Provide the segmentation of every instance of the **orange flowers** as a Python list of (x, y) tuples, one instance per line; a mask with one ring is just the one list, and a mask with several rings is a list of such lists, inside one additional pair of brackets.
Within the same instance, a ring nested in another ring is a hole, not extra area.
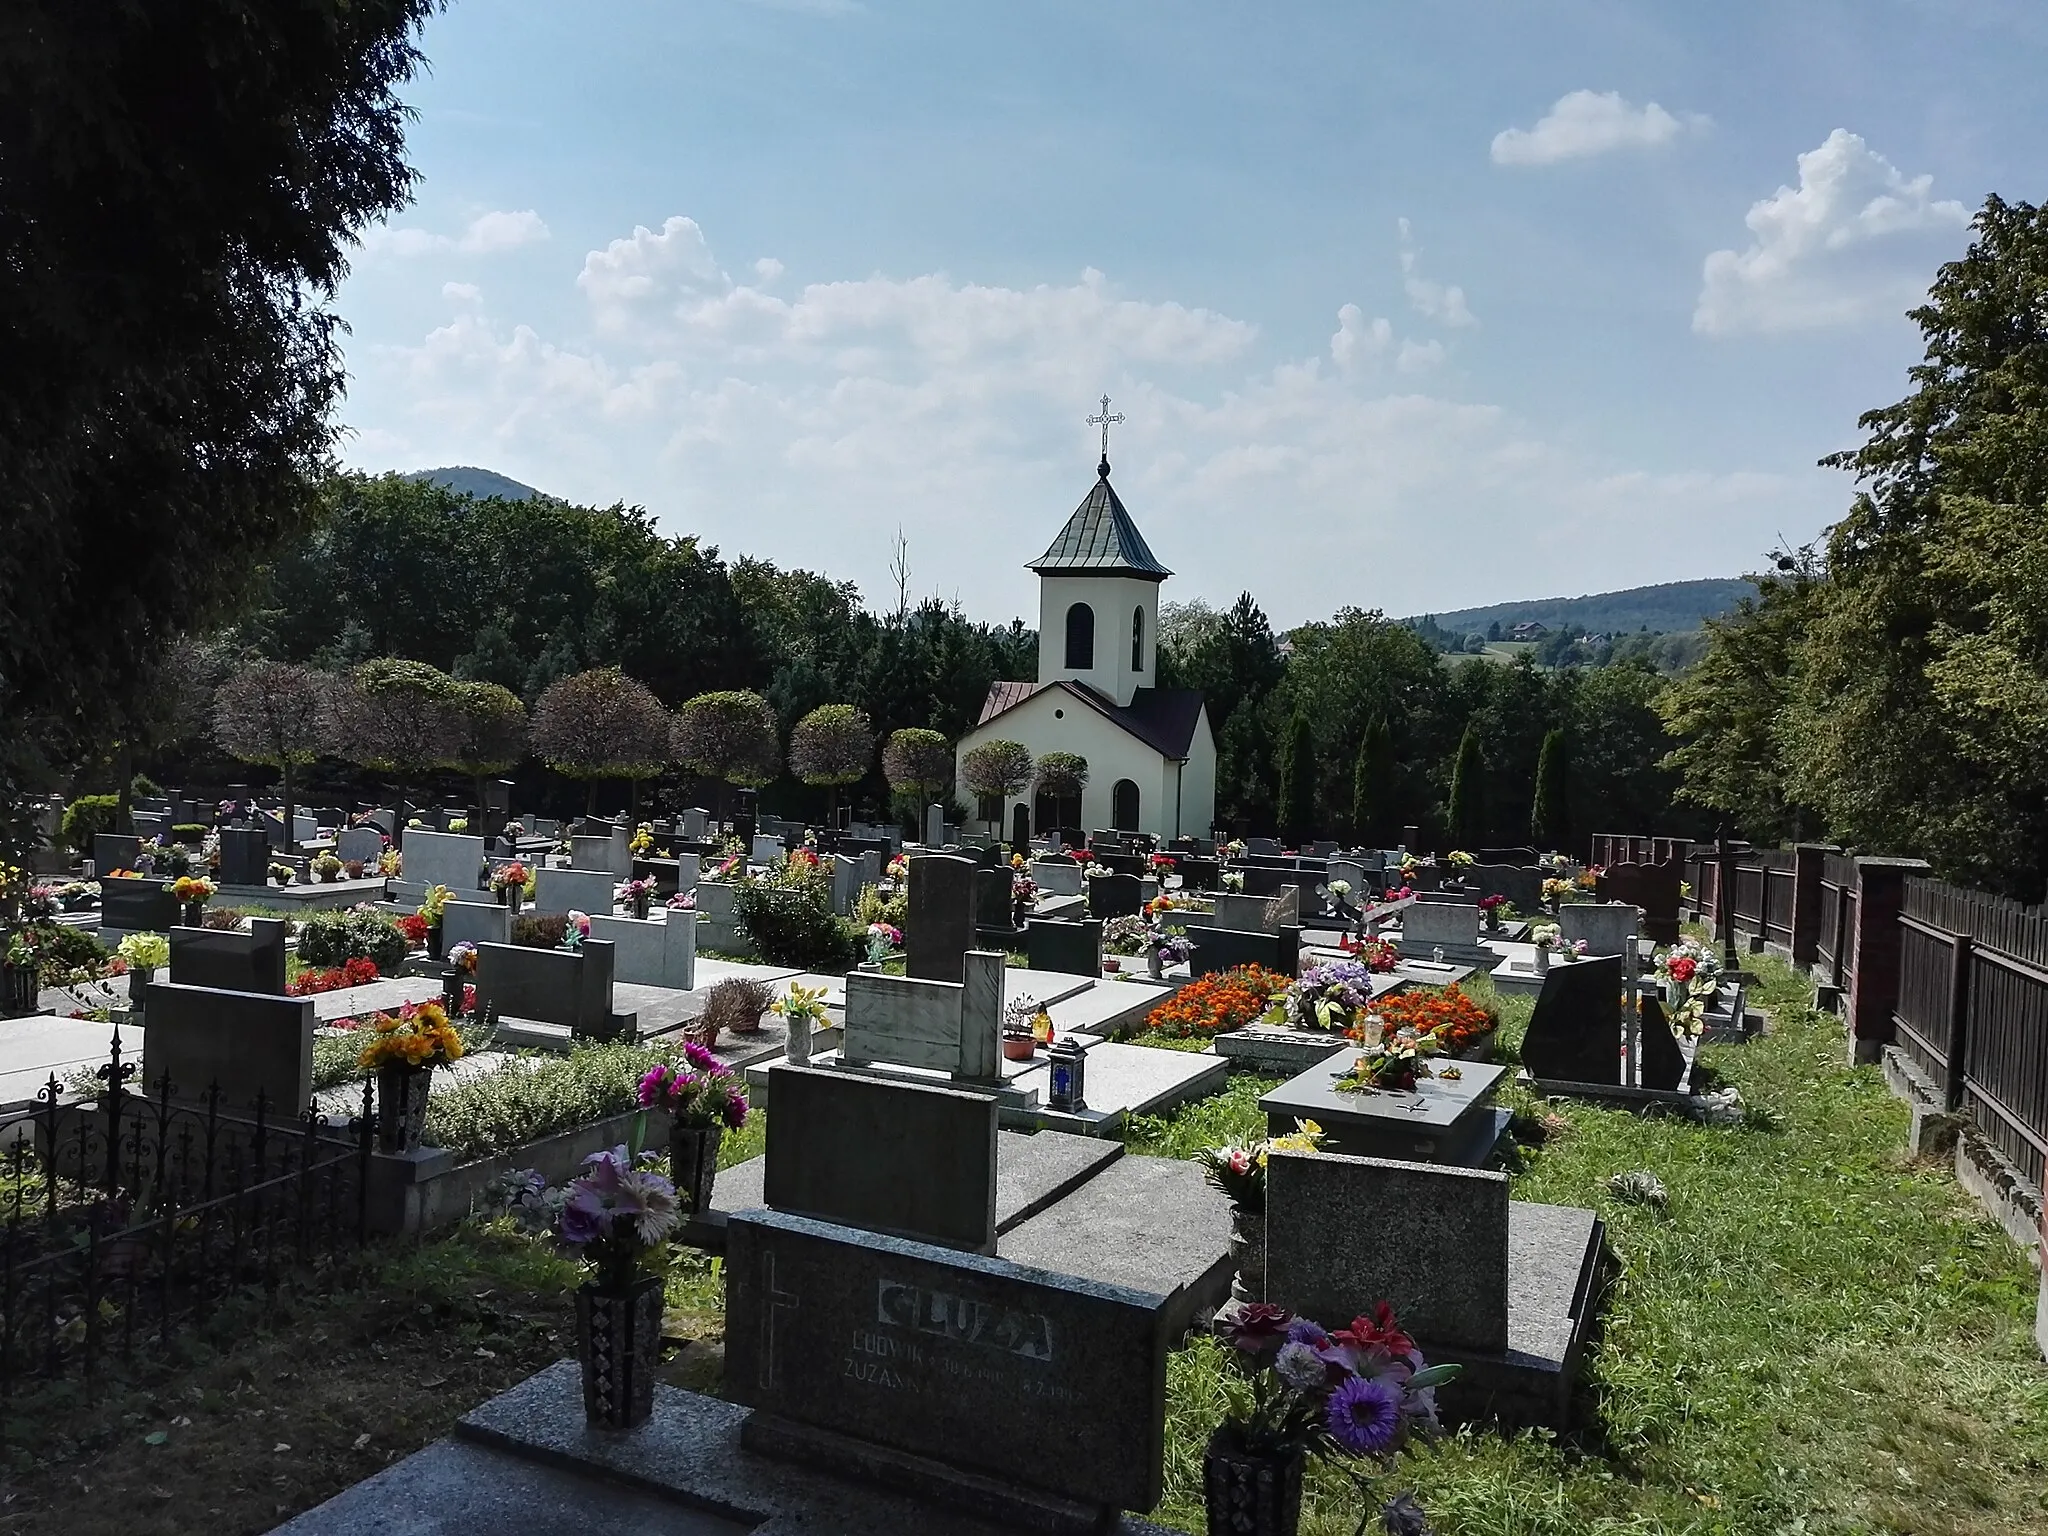
[(1211, 1035), (1243, 1028), (1265, 1012), (1273, 996), (1288, 987), (1290, 977), (1253, 964), (1201, 977), (1186, 985), (1151, 1013), (1147, 1022), (1154, 1031), (1179, 1039)]
[(1496, 1027), (1494, 1016), (1457, 987), (1416, 989), (1381, 998), (1370, 1009), (1382, 1019), (1388, 1038), (1407, 1030), (1418, 1038), (1435, 1035), (1440, 1051), (1447, 1054), (1461, 1051)]
[(398, 1065), (416, 1068), (460, 1060), (464, 1052), (462, 1041), (440, 1003), (406, 1004), (397, 1016), (379, 1013), (373, 1019), (376, 1036), (359, 1054), (359, 1064), (368, 1071)]

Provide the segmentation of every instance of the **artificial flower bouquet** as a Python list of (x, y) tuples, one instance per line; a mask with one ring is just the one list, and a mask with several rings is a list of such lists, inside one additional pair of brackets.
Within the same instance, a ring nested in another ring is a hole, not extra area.
[(417, 915), (430, 925), (442, 921), (446, 904), (452, 897), (452, 890), (445, 885), (437, 884), (428, 888), (418, 909)]
[(169, 888), (170, 897), (181, 904), (206, 904), (216, 893), (218, 885), (211, 879), (186, 875), (174, 880)]
[(1459, 1365), (1428, 1366), (1413, 1339), (1400, 1328), (1390, 1305), (1382, 1301), (1370, 1315), (1355, 1318), (1347, 1328), (1329, 1331), (1272, 1303), (1248, 1303), (1218, 1319), (1219, 1330), (1235, 1353), (1239, 1366), (1223, 1380), (1226, 1414), (1222, 1431), (1240, 1450), (1286, 1458), (1297, 1454), (1384, 1458), (1396, 1452), (1412, 1434), (1433, 1434), (1439, 1429), (1434, 1388), (1458, 1375)]
[(722, 1064), (709, 1049), (693, 1041), (684, 1041), (684, 1061), (681, 1065), (657, 1064), (641, 1077), (635, 1093), (640, 1108), (666, 1110), (675, 1125), (702, 1129), (716, 1126), (738, 1131), (745, 1123), (750, 1109), (738, 1075)]
[(1370, 1005), (1372, 995), (1369, 966), (1350, 959), (1308, 966), (1274, 1001), (1267, 1022), (1305, 1029), (1340, 1032), (1349, 1031)]
[(1245, 878), (1242, 872), (1236, 871), (1225, 871), (1219, 875), (1220, 888), (1227, 892), (1240, 893), (1244, 890)]
[(477, 968), (479, 951), (476, 944), (465, 940), (450, 947), (445, 956), (450, 967), (466, 974), (473, 974)]
[(1368, 1043), (1349, 1069), (1335, 1080), (1336, 1091), (1350, 1093), (1413, 1092), (1421, 1080), (1438, 1075), (1429, 1065), (1429, 1059), (1439, 1052), (1439, 1041), (1432, 1035), (1417, 1036), (1405, 1031), (1386, 1036), (1383, 1021), (1368, 1016), (1360, 1028)]
[(1265, 1210), (1267, 1155), (1274, 1150), (1316, 1152), (1325, 1133), (1315, 1121), (1297, 1119), (1295, 1132), (1289, 1135), (1228, 1144), (1199, 1151), (1195, 1158), (1202, 1168), (1205, 1180), (1227, 1196), (1236, 1211), (1257, 1215)]
[(694, 911), (696, 907), (696, 897), (694, 889), (690, 890), (680, 890), (669, 898), (666, 904), (669, 909)]
[(787, 992), (769, 1005), (769, 1011), (776, 1013), (793, 1031), (807, 1021), (814, 1021), (820, 1027), (827, 1022), (826, 990), (823, 986), (807, 987), (799, 983), (791, 983)]
[(879, 967), (902, 943), (901, 930), (888, 923), (878, 921), (868, 925), (865, 933), (866, 955), (869, 963)]
[(582, 944), (590, 936), (591, 920), (588, 914), (572, 908), (566, 915), (564, 932), (561, 942), (562, 949), (580, 950)]
[(459, 1061), (464, 1053), (463, 1042), (440, 1002), (406, 1003), (396, 1015), (380, 1012), (373, 1016), (374, 1037), (359, 1054), (358, 1064), (367, 1071), (380, 1071), (388, 1067), (427, 1068)]
[[(665, 1270), (666, 1242), (681, 1223), (682, 1213), (673, 1183), (659, 1171), (660, 1155), (646, 1151), (635, 1157), (621, 1144), (586, 1157), (581, 1175), (570, 1181), (559, 1205), (554, 1234), (564, 1249), (587, 1264), (591, 1278), (602, 1290), (620, 1294), (630, 1290), (636, 1280)], [(544, 1189), (536, 1187), (526, 1198), (548, 1205)]]
[(1373, 973), (1384, 974), (1395, 970), (1401, 959), (1399, 948), (1393, 941), (1376, 936), (1359, 940), (1347, 935), (1340, 942), (1340, 946), (1349, 958), (1357, 962)]
[(168, 965), (170, 956), (169, 943), (164, 935), (146, 932), (129, 933), (119, 943), (117, 954), (130, 970), (152, 971)]
[(1718, 989), (1722, 970), (1722, 961), (1711, 947), (1693, 940), (1686, 940), (1669, 948), (1656, 961), (1656, 971), (1665, 980), (1672, 1022), (1695, 1037), (1704, 1030), (1706, 1011)]
[(534, 877), (525, 864), (517, 859), (496, 867), (490, 875), (489, 888), (495, 894), (501, 894), (511, 888), (519, 888), (523, 894), (531, 894), (525, 890)]
[(1467, 851), (1459, 850), (1453, 850), (1446, 855), (1446, 861), (1452, 868), (1461, 872), (1470, 868), (1477, 862), (1474, 855)]
[(431, 925), (428, 919), (420, 913), (401, 915), (394, 919), (395, 924), (406, 940), (408, 947), (416, 949), (424, 946), (428, 938)]

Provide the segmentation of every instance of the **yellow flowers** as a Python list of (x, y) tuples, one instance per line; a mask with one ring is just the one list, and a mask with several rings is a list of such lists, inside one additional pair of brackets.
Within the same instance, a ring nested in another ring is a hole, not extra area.
[(1316, 1152), (1325, 1133), (1322, 1127), (1314, 1121), (1297, 1119), (1295, 1131), (1288, 1135), (1272, 1138), (1261, 1144), (1257, 1160), (1262, 1168), (1265, 1164), (1267, 1153), (1272, 1150), (1311, 1153)]
[(787, 994), (770, 1005), (770, 1010), (790, 1022), (808, 1018), (822, 1021), (826, 1018), (825, 991), (823, 986), (808, 988), (800, 984), (792, 983)]
[(378, 1013), (373, 1020), (375, 1036), (358, 1057), (360, 1067), (373, 1071), (392, 1066), (423, 1067), (460, 1060), (464, 1052), (463, 1043), (441, 1003), (406, 1004), (397, 1015)]

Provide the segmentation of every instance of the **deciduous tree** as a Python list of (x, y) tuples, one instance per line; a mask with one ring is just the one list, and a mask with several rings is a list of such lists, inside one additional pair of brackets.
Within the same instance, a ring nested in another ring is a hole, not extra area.
[(212, 713), (213, 733), (221, 748), (237, 760), (280, 770), (283, 822), (288, 838), (294, 819), (296, 770), (315, 763), (328, 747), (334, 730), (333, 705), (343, 685), (335, 676), (295, 663), (262, 661), (246, 666), (227, 679), (214, 694)]
[(670, 758), (671, 720), (653, 692), (643, 683), (614, 667), (581, 672), (551, 684), (537, 701), (527, 732), (533, 751), (555, 771), (587, 782), (586, 815), (595, 815), (597, 783), (604, 779), (623, 779), (629, 782), (633, 810), (637, 813), (637, 782), (657, 774)]
[(701, 694), (687, 701), (676, 714), (672, 734), (674, 758), (685, 767), (720, 784), (719, 818), (724, 820), (725, 786), (759, 787), (772, 781), (781, 766), (776, 723), (772, 709), (758, 692), (728, 690)]
[(875, 733), (866, 714), (850, 704), (822, 704), (805, 715), (792, 730), (788, 756), (792, 773), (805, 784), (830, 789), (830, 824), (836, 832), (838, 789), (859, 782), (866, 774), (875, 757)]
[(980, 802), (980, 807), (989, 818), (992, 833), (999, 836), (1004, 803), (1030, 785), (1034, 766), (1031, 753), (1022, 743), (997, 738), (970, 749), (961, 757), (958, 770), (961, 785)]

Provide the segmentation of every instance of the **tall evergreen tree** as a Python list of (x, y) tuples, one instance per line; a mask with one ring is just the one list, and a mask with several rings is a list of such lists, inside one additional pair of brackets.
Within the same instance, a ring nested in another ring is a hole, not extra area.
[(1461, 739), (1454, 763), (1448, 811), (1448, 830), (1453, 848), (1471, 850), (1483, 840), (1484, 818), (1484, 766), (1477, 729), (1468, 725)]
[(1389, 829), (1395, 825), (1393, 800), (1394, 772), (1391, 731), (1383, 715), (1373, 719), (1362, 736), (1353, 774), (1351, 817), (1352, 836), (1366, 845), (1388, 847)]
[(1563, 849), (1569, 842), (1569, 758), (1565, 732), (1560, 728), (1552, 728), (1544, 736), (1539, 755), (1534, 789), (1531, 834), (1539, 849), (1545, 851)]
[(1316, 768), (1312, 730), (1306, 711), (1296, 711), (1290, 722), (1279, 767), (1279, 811), (1281, 836), (1296, 847), (1313, 836), (1315, 829), (1315, 784)]

